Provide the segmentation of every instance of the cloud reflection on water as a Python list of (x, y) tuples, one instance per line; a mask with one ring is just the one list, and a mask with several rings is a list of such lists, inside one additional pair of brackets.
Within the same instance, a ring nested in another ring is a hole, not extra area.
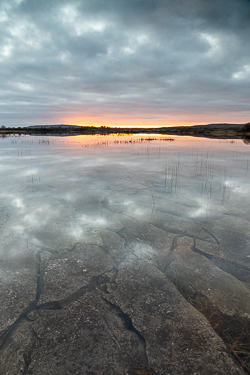
[[(4, 146), (10, 155), (9, 159), (2, 159), (0, 165), (2, 186), (0, 195), (1, 205), (7, 207), (10, 215), (9, 219), (3, 227), (2, 232), (6, 239), (10, 236), (38, 245), (51, 246), (73, 246), (74, 242), (97, 234), (97, 232), (116, 225), (111, 215), (120, 215), (120, 223), (130, 217), (142, 221), (151, 222), (158, 211), (191, 219), (208, 221), (227, 212), (240, 216), (241, 211), (247, 216), (245, 204), (242, 198), (249, 194), (247, 169), (249, 157), (249, 149), (242, 141), (237, 141), (233, 144), (225, 141), (184, 138), (175, 137), (175, 142), (164, 141), (162, 136), (147, 142), (141, 141), (142, 136), (121, 136), (70, 137), (66, 139), (49, 137), (52, 141), (44, 146), (40, 137), (32, 137), (32, 142), (22, 143), (31, 138), (21, 137), (11, 144), (11, 138), (2, 139), (2, 153), (4, 156)], [(21, 145), (23, 149), (28, 148), (32, 162), (28, 158), (17, 155), (16, 151)], [(103, 217), (104, 207), (109, 210), (110, 216)]]

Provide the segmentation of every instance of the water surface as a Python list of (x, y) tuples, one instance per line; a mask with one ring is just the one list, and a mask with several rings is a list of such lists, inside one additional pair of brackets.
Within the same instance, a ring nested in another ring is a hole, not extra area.
[[(218, 222), (236, 235), (247, 230), (247, 226), (250, 216), (248, 201), (249, 194), (250, 148), (240, 140), (230, 141), (175, 137), (171, 139), (161, 136), (132, 136), (101, 136), (57, 137), (10, 137), (1, 139), (0, 153), (1, 189), (0, 193), (2, 217), (2, 236), (6, 242), (11, 239), (20, 239), (34, 244), (50, 246), (57, 249), (86, 238), (88, 232), (101, 230), (105, 228), (113, 229), (112, 214), (119, 214), (121, 222), (123, 217), (130, 217), (136, 220), (151, 223), (158, 212), (169, 214), (178, 219), (183, 218), (187, 219), (191, 227), (200, 224), (212, 229)], [(239, 257), (243, 252), (247, 262), (249, 249), (245, 245), (240, 251)], [(104, 214), (103, 209), (108, 209), (110, 215), (108, 219)], [(222, 240), (227, 241), (226, 235)]]
[[(108, 258), (115, 270), (124, 265), (144, 264), (160, 271), (172, 282), (189, 302), (194, 296), (201, 295), (226, 316), (235, 316), (236, 310), (242, 314), (250, 314), (249, 298), (250, 274), (250, 208), (249, 204), (250, 146), (239, 140), (217, 140), (172, 136), (140, 135), (79, 136), (71, 137), (13, 136), (0, 139), (0, 223), (1, 227), (0, 264), (2, 315), (1, 331), (6, 335), (18, 319), (26, 318), (25, 311), (29, 312), (57, 300), (69, 305), (69, 296), (87, 283), (88, 273), (92, 275), (107, 272), (105, 264)], [(61, 278), (65, 279), (59, 288), (55, 282)], [(84, 261), (80, 254), (85, 253)], [(97, 263), (101, 265), (96, 272)]]

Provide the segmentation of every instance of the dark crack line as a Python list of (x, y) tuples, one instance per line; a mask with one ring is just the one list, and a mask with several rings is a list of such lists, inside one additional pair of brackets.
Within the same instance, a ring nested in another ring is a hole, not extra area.
[(79, 289), (64, 299), (60, 301), (54, 301), (48, 302), (37, 306), (37, 300), (32, 301), (30, 305), (21, 313), (14, 323), (1, 333), (0, 340), (0, 348), (1, 350), (6, 341), (11, 334), (26, 317), (27, 319), (27, 314), (32, 311), (45, 309), (46, 310), (59, 310), (63, 308), (77, 299), (83, 295), (110, 281), (110, 278), (103, 273), (97, 276), (94, 276), (87, 285)]
[(41, 254), (43, 250), (39, 250), (36, 254), (36, 262), (37, 260), (36, 267), (37, 281), (36, 290), (36, 294), (34, 299), (19, 316), (13, 324), (9, 326), (6, 330), (1, 333), (0, 338), (0, 348), (2, 348), (5, 343), (7, 339), (11, 334), (27, 315), (27, 313), (37, 308), (37, 304), (40, 297), (41, 291)]
[[(115, 229), (111, 227), (107, 226), (106, 229), (106, 230), (119, 235), (117, 232), (119, 232), (120, 228), (119, 230)], [(120, 229), (124, 229), (125, 227), (124, 226)]]
[(123, 322), (124, 328), (136, 334), (138, 338), (142, 344), (144, 348), (144, 353), (147, 366), (149, 363), (147, 353), (146, 341), (142, 334), (135, 328), (131, 319), (128, 314), (127, 314), (117, 305), (111, 302), (104, 297), (102, 295), (102, 298), (112, 309), (116, 311), (117, 315), (120, 317)]
[(126, 241), (124, 244), (124, 248), (131, 254), (137, 259), (135, 260), (139, 260), (141, 258), (135, 253), (134, 252), (131, 248), (131, 243), (130, 243)]
[(88, 292), (89, 292), (110, 281), (110, 278), (104, 274), (108, 271), (104, 271), (106, 272), (97, 276), (93, 276), (90, 281), (87, 285), (80, 288), (76, 291), (64, 299), (60, 301), (55, 301), (47, 302), (43, 304), (37, 306), (37, 309), (43, 309), (56, 310), (61, 309), (68, 305), (82, 296)]
[(164, 231), (164, 232), (176, 234), (182, 235), (186, 235), (186, 233), (178, 229), (170, 228), (166, 227), (163, 225), (162, 225), (155, 223), (151, 223), (151, 225), (158, 229), (160, 229)]
[[(210, 240), (211, 236), (210, 234), (209, 237), (205, 237), (205, 238), (190, 234), (189, 234), (178, 229), (171, 228), (165, 227), (161, 225), (159, 225), (155, 223), (151, 223), (151, 225), (155, 227), (164, 231), (165, 232), (179, 235), (181, 237), (185, 236), (193, 239), (197, 239), (205, 242), (209, 242), (210, 244), (209, 238)], [(207, 231), (206, 233), (208, 234)]]
[(31, 363), (31, 354), (30, 352), (26, 354), (26, 353), (23, 354), (24, 362), (25, 366), (24, 364), (24, 368), (22, 374), (25, 375), (27, 374), (29, 367)]
[(0, 350), (3, 347), (7, 339), (10, 335), (17, 327), (22, 321), (22, 320), (26, 318), (28, 312), (29, 312), (36, 309), (36, 302), (35, 300), (31, 302), (31, 303), (19, 316), (14, 323), (1, 333), (0, 340)]
[(173, 260), (173, 258), (172, 254), (177, 247), (178, 245), (178, 239), (185, 236), (180, 235), (176, 235), (173, 239), (171, 245), (169, 249), (170, 253), (166, 260), (164, 261), (162, 260), (160, 264), (157, 264), (155, 265), (158, 270), (162, 273), (163, 273), (165, 277), (167, 277), (165, 273), (170, 264)]
[[(109, 255), (113, 261), (113, 258), (108, 248), (109, 247), (98, 245), (99, 248), (105, 252), (105, 254)], [(117, 266), (117, 262), (115, 262), (116, 264)]]
[(218, 245), (220, 245), (220, 243), (216, 236), (212, 233), (206, 228), (203, 226), (202, 225), (202, 229), (213, 238)]
[(197, 291), (191, 291), (181, 287), (173, 281), (173, 283), (188, 303), (194, 307), (198, 312), (202, 314), (227, 347), (236, 360), (242, 368), (246, 369), (249, 374), (248, 357), (248, 349), (237, 352), (237, 345), (234, 349), (235, 340), (237, 340), (239, 349), (242, 345), (248, 348), (249, 342), (249, 336), (250, 320), (246, 317), (240, 316), (239, 311), (232, 316), (223, 312), (202, 293)]
[[(172, 241), (172, 243), (170, 247), (170, 251), (174, 251), (177, 245), (177, 240), (178, 238), (183, 237), (196, 238), (195, 236), (192, 236), (185, 233), (185, 232), (178, 231), (176, 232), (171, 232), (175, 234), (177, 234), (176, 235)], [(129, 249), (130, 244), (127, 240), (127, 239), (123, 234), (125, 228), (122, 228), (119, 232), (115, 232), (123, 239), (125, 239), (125, 243), (124, 246), (126, 250), (127, 250), (139, 260), (140, 259), (133, 251)], [(158, 229), (160, 229), (164, 231), (169, 233), (169, 232), (163, 229), (163, 228), (152, 223), (149, 224), (149, 225)], [(142, 242), (144, 243), (150, 245), (148, 246), (153, 246), (153, 244), (148, 241), (146, 242)], [(198, 239), (204, 240), (205, 239), (199, 238)], [(147, 223), (146, 221), (145, 223)]]
[(116, 260), (115, 257), (111, 252), (110, 254), (109, 248), (105, 246), (97, 245), (101, 250), (105, 252), (106, 255), (109, 255), (112, 261), (113, 266), (113, 270), (117, 270), (118, 264), (119, 266), (119, 261)]
[(213, 264), (224, 272), (228, 273), (228, 274), (232, 275), (239, 280), (245, 282), (244, 277), (246, 276), (250, 277), (250, 269), (247, 267), (236, 263), (236, 262), (223, 259), (210, 254), (205, 252), (201, 250), (196, 247), (196, 243), (194, 241), (194, 246), (190, 247), (192, 251), (201, 255), (205, 257), (213, 263)]
[[(114, 213), (118, 215), (122, 216), (126, 219), (132, 220), (133, 221), (138, 223), (141, 222), (134, 217), (129, 215), (128, 215), (124, 213), (120, 213), (111, 211), (112, 210), (106, 209), (109, 211), (111, 212), (109, 213)], [(120, 229), (117, 233), (115, 230), (115, 233), (119, 234)], [(148, 221), (145, 221), (145, 223), (148, 223)], [(125, 228), (125, 227), (121, 229), (121, 230)], [(144, 207), (146, 206), (141, 206)]]
[(57, 250), (54, 250), (45, 246), (36, 245), (36, 248), (37, 246), (40, 250), (41, 251), (46, 251), (53, 255), (55, 255), (59, 253)]
[[(171, 211), (168, 211), (164, 209), (162, 209), (158, 206), (159, 207), (156, 207), (155, 211), (156, 211), (169, 215), (180, 218), (190, 219), (188, 217), (184, 216), (180, 215), (182, 214), (177, 214), (176, 212), (169, 210)], [(191, 206), (190, 205), (184, 204), (183, 205), (183, 206), (188, 207), (190, 210)], [(170, 199), (165, 199), (170, 202), (172, 201)]]
[(177, 235), (173, 238), (172, 243), (170, 249), (171, 253), (172, 252), (177, 248), (178, 242), (178, 238), (184, 237), (181, 235)]
[(125, 236), (123, 235), (125, 234), (123, 234), (126, 229), (126, 228), (125, 224), (121, 229), (116, 232), (116, 233), (121, 239), (126, 240)]
[(105, 324), (106, 325), (109, 332), (112, 338), (115, 342), (119, 349), (121, 350), (121, 346), (120, 346), (118, 338), (116, 336), (110, 327), (107, 321), (104, 316), (101, 315), (102, 318)]

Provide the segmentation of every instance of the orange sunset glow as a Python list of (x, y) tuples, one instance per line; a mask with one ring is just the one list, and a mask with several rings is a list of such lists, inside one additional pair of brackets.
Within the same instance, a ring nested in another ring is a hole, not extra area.
[(127, 116), (124, 114), (120, 116), (115, 117), (111, 116), (87, 116), (79, 114), (57, 118), (55, 122), (60, 123), (69, 124), (83, 126), (93, 126), (98, 127), (102, 126), (115, 127), (157, 127), (180, 126), (191, 126), (195, 124), (200, 124), (200, 125), (217, 122), (218, 123), (222, 122), (233, 123), (243, 123), (247, 122), (248, 117), (244, 114), (240, 113), (232, 114), (230, 116), (223, 113), (218, 115), (218, 113), (202, 115), (194, 113), (193, 114), (183, 115), (169, 115), (163, 116), (159, 118), (156, 114), (155, 115), (148, 116), (148, 118), (136, 118), (127, 114)]

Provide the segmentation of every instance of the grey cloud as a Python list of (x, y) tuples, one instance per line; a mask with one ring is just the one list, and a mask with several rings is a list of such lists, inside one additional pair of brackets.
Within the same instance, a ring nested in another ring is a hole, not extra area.
[(224, 121), (229, 121), (232, 113), (242, 111), (250, 115), (249, 107), (250, 91), (250, 47), (249, 36), (250, 2), (246, 0), (211, 0), (179, 0), (174, 2), (169, 0), (115, 0), (87, 0), (83, 1), (51, 0), (11, 0), (0, 2), (0, 101), (2, 110), (0, 121), (14, 126), (18, 117), (21, 123), (44, 122), (63, 122), (63, 118), (69, 114), (117, 115), (124, 116), (124, 112), (130, 117), (154, 119), (168, 117), (171, 111), (178, 114), (196, 113), (201, 115), (221, 111), (230, 113)]

